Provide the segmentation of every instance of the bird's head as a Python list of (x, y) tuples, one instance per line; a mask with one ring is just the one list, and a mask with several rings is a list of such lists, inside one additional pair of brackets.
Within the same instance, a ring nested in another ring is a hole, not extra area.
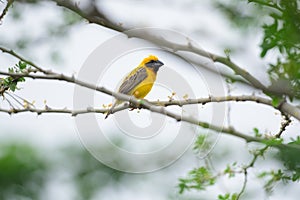
[(164, 63), (160, 61), (159, 61), (157, 57), (153, 55), (151, 55), (149, 56), (142, 61), (141, 65), (145, 65), (146, 67), (150, 68), (156, 73), (159, 69), (160, 67), (164, 65)]

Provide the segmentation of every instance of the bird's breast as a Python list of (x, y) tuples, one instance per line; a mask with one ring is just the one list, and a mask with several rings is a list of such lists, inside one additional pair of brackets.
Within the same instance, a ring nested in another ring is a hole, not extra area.
[(133, 91), (132, 95), (133, 95), (137, 98), (144, 98), (151, 90), (156, 79), (156, 73), (149, 69), (147, 69), (147, 77), (138, 85), (133, 89)]

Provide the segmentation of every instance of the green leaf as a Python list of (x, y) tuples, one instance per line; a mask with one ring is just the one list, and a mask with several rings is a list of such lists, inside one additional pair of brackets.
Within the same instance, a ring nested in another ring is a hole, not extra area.
[(225, 48), (227, 49), (224, 49), (224, 52), (228, 60), (229, 59), (230, 59), (231, 50), (229, 48)]
[(259, 129), (255, 127), (254, 129), (253, 127), (253, 131), (255, 135), (255, 137), (262, 137), (262, 135), (259, 131)]
[(285, 167), (285, 168), (291, 172), (296, 174), (294, 178), (290, 178), (293, 179), (298, 179), (297, 174), (299, 175), (300, 173), (300, 164), (299, 149), (300, 145), (297, 143), (299, 142), (298, 140), (288, 144), (286, 147), (282, 148), (279, 149), (278, 157)]
[(22, 70), (26, 69), (27, 65), (27, 63), (22, 61), (19, 61), (18, 65), (17, 65), (20, 70)]
[(187, 188), (188, 190), (187, 184), (186, 186), (186, 181), (183, 179), (179, 179), (180, 183), (178, 185), (179, 189), (179, 193), (182, 194)]
[(230, 195), (231, 194), (227, 193), (223, 195), (218, 195), (218, 200), (230, 200), (229, 197), (230, 199)]
[(233, 79), (235, 78), (228, 77), (225, 79), (226, 83), (227, 83), (231, 84), (236, 82), (238, 80)]
[(293, 182), (298, 181), (300, 180), (300, 173), (298, 172), (297, 172), (293, 174), (292, 179)]
[(193, 149), (194, 150), (198, 153), (201, 151), (206, 150), (209, 148), (210, 148), (211, 144), (211, 143), (208, 139), (207, 135), (202, 134), (198, 135), (198, 136), (195, 142)]
[(14, 73), (14, 68), (8, 68), (8, 72), (10, 73)]
[(9, 86), (9, 88), (13, 93), (17, 88), (17, 82), (11, 82)]
[(183, 193), (186, 190), (192, 189), (201, 190), (205, 190), (207, 186), (210, 186), (215, 184), (216, 178), (217, 177), (213, 176), (211, 172), (205, 167), (201, 167), (199, 168), (193, 169), (193, 170), (189, 172), (187, 178), (182, 179), (184, 178), (179, 179), (180, 183), (178, 185), (179, 189), (179, 193)]
[(229, 194), (231, 193), (227, 193), (223, 195), (218, 195), (218, 200), (236, 200), (237, 198), (237, 193)]
[(19, 79), (18, 77), (18, 82), (25, 82), (25, 78), (24, 77), (20, 77)]
[(224, 174), (227, 174), (229, 178), (231, 178), (235, 176), (236, 172), (234, 172), (238, 170), (236, 170), (237, 166), (236, 167), (237, 163), (235, 162), (231, 165), (228, 164), (225, 170), (224, 169)]
[(263, 141), (266, 145), (271, 146), (277, 146), (283, 143), (283, 139), (281, 138), (271, 138), (273, 139), (268, 139)]
[(281, 100), (282, 99), (276, 96), (273, 96), (272, 101), (273, 108), (274, 107), (278, 107), (280, 104)]
[(231, 199), (232, 200), (237, 200), (238, 196), (238, 194), (237, 193), (233, 193)]

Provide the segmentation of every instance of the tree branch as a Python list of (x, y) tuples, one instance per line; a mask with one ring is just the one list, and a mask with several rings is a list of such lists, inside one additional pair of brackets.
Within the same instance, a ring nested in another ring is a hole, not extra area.
[[(244, 139), (248, 142), (254, 141), (263, 143), (264, 139), (256, 137), (248, 136), (236, 131), (230, 127), (221, 127), (202, 122), (197, 119), (190, 117), (178, 115), (167, 110), (162, 106), (153, 105), (153, 104), (146, 101), (142, 101), (131, 96), (113, 92), (103, 87), (99, 87), (94, 85), (77, 79), (73, 76), (68, 76), (44, 70), (33, 63), (20, 56), (11, 50), (1, 48), (2, 51), (11, 55), (31, 65), (45, 75), (33, 74), (29, 73), (25, 74), (12, 74), (4, 72), (0, 72), (3, 75), (15, 77), (26, 77), (36, 79), (59, 80), (75, 84), (113, 96), (118, 99), (132, 103), (134, 105), (138, 105), (151, 111), (154, 112), (160, 113), (173, 118), (179, 121), (183, 121), (216, 131), (225, 133), (239, 137)], [(161, 37), (157, 37), (147, 34), (131, 35), (128, 33), (124, 33), (131, 37), (136, 37), (144, 39), (167, 48), (171, 48), (174, 52), (179, 51), (184, 51), (191, 52), (203, 57), (211, 59), (215, 62), (221, 63), (229, 67), (237, 74), (244, 78), (255, 87), (264, 91), (267, 91), (266, 87), (262, 84), (253, 76), (230, 60), (229, 58), (210, 53), (196, 47), (189, 42), (187, 45), (181, 45), (168, 41)], [(75, 4), (71, 1), (67, 0), (47, 0), (55, 2), (60, 6), (70, 9), (82, 17), (86, 19), (91, 23), (95, 23), (108, 28), (119, 31), (123, 31), (128, 29), (123, 28), (120, 24), (116, 24), (111, 21), (103, 14), (99, 11), (95, 4), (91, 4), (91, 6), (87, 13), (82, 10)], [(284, 102), (280, 108), (276, 108), (291, 115), (300, 120), (300, 110), (294, 106), (286, 102)], [(42, 113), (42, 110), (35, 110), (32, 108), (18, 111), (23, 112), (27, 111), (30, 112)], [(262, 100), (267, 106), (272, 104), (271, 100)], [(75, 115), (74, 111), (66, 110), (61, 112), (63, 112)], [(197, 99), (185, 104), (199, 103)], [(214, 99), (217, 101), (228, 101), (228, 99), (224, 98), (222, 99)], [(44, 112), (54, 112), (59, 110), (49, 109)], [(84, 110), (76, 111), (78, 114), (87, 112)], [(174, 102), (170, 102), (164, 105), (174, 105)], [(184, 101), (178, 101), (177, 104), (184, 104)], [(94, 111), (103, 112), (104, 110), (91, 110)], [(13, 111), (17, 113), (17, 110)]]
[(249, 164), (245, 166), (244, 166), (242, 171), (244, 174), (244, 180), (243, 185), (240, 191), (237, 196), (236, 200), (239, 200), (245, 191), (247, 183), (248, 175), (248, 169), (253, 167), (259, 156), (264, 156), (264, 154), (266, 151), (270, 146), (267, 145), (261, 149), (257, 150), (253, 153), (253, 157)]
[(0, 16), (0, 21), (2, 21), (8, 10), (11, 5), (13, 4), (14, 0), (7, 0), (7, 3)]
[[(121, 23), (114, 23), (101, 12), (94, 3), (90, 3), (90, 7), (86, 12), (80, 9), (80, 8), (70, 1), (58, 0), (49, 0), (56, 2), (60, 6), (67, 8), (76, 13), (91, 23), (94, 23), (105, 27), (111, 29), (122, 32), (130, 37), (134, 37), (144, 39), (160, 46), (169, 48), (175, 52), (182, 51), (194, 53), (197, 55), (211, 59), (215, 62), (220, 63), (230, 68), (234, 71), (236, 75), (239, 75), (249, 82), (253, 87), (254, 87), (263, 91), (263, 92), (281, 96), (287, 94), (283, 94), (279, 91), (274, 90), (265, 86), (258, 80), (248, 72), (233, 62), (227, 57), (220, 56), (203, 50), (191, 44), (189, 38), (187, 38), (188, 43), (187, 45), (177, 44), (172, 41), (169, 41), (164, 38), (160, 36), (156, 36), (146, 31), (134, 32), (130, 32), (128, 27), (126, 28), (121, 25)], [(289, 97), (294, 95), (289, 93)], [(181, 55), (182, 57), (186, 58), (186, 56)]]
[(230, 61), (227, 57), (218, 56), (218, 55), (210, 53), (194, 46), (190, 43), (187, 45), (182, 45), (174, 43), (163, 38), (152, 35), (150, 33), (144, 32), (137, 34), (133, 34), (130, 32), (126, 32), (130, 28), (125, 28), (120, 25), (114, 23), (109, 19), (102, 13), (101, 13), (94, 3), (90, 5), (91, 8), (86, 10), (92, 10), (92, 12), (85, 12), (73, 3), (67, 0), (50, 0), (56, 2), (60, 6), (67, 8), (72, 11), (76, 13), (87, 20), (91, 23), (94, 23), (120, 32), (125, 31), (124, 34), (126, 34), (130, 37), (135, 37), (139, 38), (144, 39), (160, 46), (165, 46), (163, 47), (171, 48), (174, 52), (179, 51), (185, 51), (192, 52), (198, 55), (212, 59), (215, 62), (219, 62), (226, 65), (232, 69), (236, 74), (240, 75), (255, 86), (260, 89), (266, 89), (256, 78), (252, 76), (246, 71)]
[(41, 68), (34, 63), (26, 59), (20, 55), (14, 52), (14, 51), (0, 46), (0, 50), (4, 53), (10, 54), (12, 56), (30, 65), (37, 70), (45, 74), (50, 74), (53, 73), (49, 70), (45, 70)]
[(285, 11), (281, 8), (275, 3), (271, 3), (271, 2), (269, 3), (264, 1), (258, 0), (248, 0), (249, 3), (258, 3), (258, 4), (266, 6), (272, 8), (276, 9), (281, 12)]
[[(233, 62), (227, 57), (220, 56), (203, 50), (191, 44), (190, 40), (191, 39), (187, 38), (188, 43), (187, 45), (177, 44), (173, 42), (169, 41), (164, 38), (160, 36), (156, 36), (146, 31), (141, 31), (137, 32), (123, 32), (130, 37), (134, 37), (141, 38), (163, 47), (169, 48), (176, 53), (178, 51), (183, 51), (195, 53), (197, 55), (211, 59), (215, 62), (221, 63), (230, 68), (235, 72), (235, 74), (239, 75), (249, 82), (251, 86), (261, 90), (265, 93), (274, 95), (279, 96), (285, 95), (294, 96), (290, 91), (285, 91), (285, 94), (282, 94), (281, 91), (276, 91), (276, 89), (269, 88), (263, 85), (261, 82), (248, 72)], [(282, 105), (284, 112), (285, 112), (300, 120), (300, 109), (286, 102), (283, 102)], [(119, 26), (115, 29), (111, 26), (108, 25), (112, 23), (106, 16), (104, 19), (106, 23), (104, 25), (105, 27), (114, 29), (118, 31), (121, 30), (129, 30)], [(101, 16), (105, 16), (102, 13)], [(181, 55), (182, 56), (185, 58), (185, 56)]]
[[(285, 91), (284, 95), (281, 91), (276, 91), (276, 88), (269, 88), (265, 86), (251, 74), (233, 62), (227, 57), (220, 56), (203, 50), (191, 44), (191, 40), (187, 37), (188, 45), (177, 44), (164, 38), (160, 36), (156, 36), (146, 31), (133, 32), (127, 31), (131, 29), (128, 27), (126, 28), (121, 25), (121, 23), (115, 23), (110, 19), (105, 16), (97, 7), (94, 3), (90, 3), (90, 7), (86, 12), (82, 10), (75, 4), (68, 0), (49, 0), (56, 2), (60, 6), (67, 8), (72, 11), (76, 13), (91, 23), (97, 24), (107, 28), (122, 32), (130, 37), (134, 37), (144, 39), (160, 46), (164, 47), (169, 48), (175, 52), (180, 51), (195, 53), (196, 55), (210, 59), (211, 59), (215, 62), (220, 63), (228, 67), (233, 70), (236, 75), (240, 75), (242, 77), (252, 86), (263, 91), (264, 92), (269, 94), (273, 94), (277, 96), (287, 95), (290, 96), (295, 96), (291, 91)], [(180, 55), (185, 59), (190, 60), (184, 55)]]
[(282, 119), (280, 129), (279, 131), (276, 135), (277, 138), (280, 138), (282, 134), (291, 123), (292, 121), (288, 115), (284, 113), (282, 113)]
[[(90, 108), (74, 110), (66, 108), (60, 108), (62, 109), (57, 108), (53, 108), (46, 105), (45, 104), (45, 108), (36, 108), (31, 106), (22, 108), (12, 108), (10, 109), (0, 108), (0, 112), (6, 113), (11, 115), (12, 114), (22, 113), (27, 112), (35, 113), (38, 115), (49, 113), (64, 114), (71, 114), (71, 116), (75, 116), (83, 114), (94, 113), (105, 113), (109, 110), (107, 108), (99, 109), (94, 108)], [(129, 108), (129, 104), (125, 104), (116, 108), (115, 107), (115, 112), (116, 112)]]
[[(248, 96), (232, 97), (234, 96), (220, 97), (213, 97), (198, 99), (176, 100), (172, 101), (158, 102), (156, 106), (153, 103), (135, 98), (135, 97), (111, 91), (103, 87), (100, 87), (75, 78), (74, 76), (69, 76), (52, 72), (49, 74), (32, 74), (32, 72), (24, 73), (16, 73), (4, 72), (0, 71), (0, 75), (9, 76), (14, 78), (18, 78), (25, 77), (34, 79), (55, 80), (63, 81), (71, 83), (87, 88), (94, 90), (113, 96), (117, 99), (124, 101), (130, 102), (134, 107), (138, 107), (147, 109), (153, 112), (159, 113), (173, 118), (178, 121), (182, 121), (199, 126), (204, 128), (238, 137), (243, 139), (247, 142), (256, 142), (265, 143), (268, 139), (246, 135), (235, 130), (231, 127), (218, 126), (201, 121), (196, 118), (189, 116), (182, 116), (181, 114), (177, 114), (167, 110), (164, 106), (177, 105), (181, 106), (183, 105), (205, 103), (211, 102), (236, 101), (254, 101), (258, 103), (262, 103), (268, 105), (272, 105), (272, 101), (261, 97)], [(33, 112), (38, 114), (47, 113), (68, 113), (74, 116), (81, 114), (92, 112), (100, 112), (104, 113), (107, 112), (107, 109), (100, 109), (88, 108), (84, 110), (78, 110), (74, 111), (67, 109), (53, 109), (46, 106), (46, 109), (38, 109), (30, 107), (20, 109), (12, 109), (6, 110), (2, 108), (0, 111), (5, 112), (10, 114), (24, 112)], [(293, 115), (288, 108), (295, 109), (292, 105), (286, 103), (276, 109), (282, 109), (283, 112), (287, 112)], [(286, 146), (285, 144), (271, 144), (274, 146), (281, 147)], [(128, 107), (125, 106), (117, 109), (123, 110)], [(299, 121), (300, 116), (296, 115), (295, 116)], [(39, 70), (43, 68), (38, 67)], [(10, 54), (14, 56), (16, 54)], [(297, 146), (294, 148), (298, 148)]]
[[(257, 142), (264, 143), (267, 139), (246, 135), (235, 130), (231, 127), (226, 127), (213, 125), (206, 122), (199, 121), (198, 119), (188, 116), (184, 116), (169, 111), (165, 109), (165, 107), (160, 106), (156, 106), (146, 101), (141, 104), (142, 108), (148, 109), (148, 110), (168, 116), (175, 119), (175, 120), (180, 121), (188, 122), (195, 125), (200, 126), (203, 128), (212, 130), (217, 132), (221, 132), (227, 134), (238, 137), (245, 140), (247, 142)], [(104, 108), (102, 109), (98, 109), (90, 108), (78, 110), (71, 110), (66, 108), (60, 109), (51, 108), (47, 106), (43, 109), (34, 108), (30, 107), (24, 108), (19, 109), (15, 108), (8, 109), (0, 108), (0, 112), (11, 114), (21, 113), (26, 112), (31, 112), (40, 115), (44, 113), (70, 114), (74, 116), (81, 114), (92, 113), (105, 113), (109, 110)], [(120, 106), (115, 109), (115, 113), (117, 111), (123, 110), (130, 107), (129, 104), (125, 104)], [(136, 102), (133, 97), (129, 102)]]
[(90, 23), (94, 23), (102, 26), (111, 29), (121, 32), (125, 30), (120, 24), (118, 25), (109, 20), (106, 17), (103, 13), (101, 13), (95, 4), (95, 2), (93, 1), (89, 4), (89, 8), (85, 9), (88, 11), (86, 12), (85, 12), (79, 8), (79, 6), (75, 3), (69, 0), (45, 0), (48, 1), (52, 1), (56, 3), (57, 5), (68, 9), (76, 13), (80, 16), (85, 19)]
[[(12, 73), (0, 71), (0, 75), (4, 75), (9, 76), (16, 78), (26, 77), (36, 79), (55, 80), (64, 81), (75, 84), (94, 90), (110, 95), (114, 96), (116, 98), (124, 101), (128, 101), (136, 105), (140, 104), (140, 100), (127, 95), (111, 91), (103, 87), (96, 86), (94, 85), (77, 79), (73, 76), (69, 76), (62, 74), (58, 74), (54, 72), (50, 72), (52, 74), (44, 75), (25, 73)], [(211, 97), (204, 99), (198, 99), (190, 100), (192, 99), (182, 100), (176, 100), (168, 102), (160, 102), (160, 105), (166, 106), (169, 105), (179, 105), (196, 104), (200, 104), (198, 103), (204, 104), (208, 102), (212, 102), (235, 101), (252, 101), (263, 104), (268, 105), (273, 107), (272, 100), (261, 97), (252, 96), (248, 96), (244, 95), (245, 96), (234, 97), (236, 96), (215, 97)], [(300, 109), (286, 102), (285, 102), (279, 107), (274, 107), (282, 112), (287, 113), (299, 120), (300, 120)]]

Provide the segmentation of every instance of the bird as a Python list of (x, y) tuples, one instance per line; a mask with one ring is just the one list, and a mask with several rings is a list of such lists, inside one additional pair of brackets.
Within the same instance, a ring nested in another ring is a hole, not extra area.
[[(136, 98), (141, 99), (145, 97), (151, 90), (156, 79), (157, 73), (160, 67), (164, 65), (164, 63), (159, 60), (157, 56), (153, 55), (149, 55), (149, 56), (143, 59), (141, 63), (126, 76), (123, 80), (118, 90), (119, 93), (123, 93), (124, 94), (133, 96)], [(111, 114), (113, 113), (113, 109), (118, 105), (122, 103), (122, 101), (120, 100), (115, 100), (105, 117), (105, 119)]]

